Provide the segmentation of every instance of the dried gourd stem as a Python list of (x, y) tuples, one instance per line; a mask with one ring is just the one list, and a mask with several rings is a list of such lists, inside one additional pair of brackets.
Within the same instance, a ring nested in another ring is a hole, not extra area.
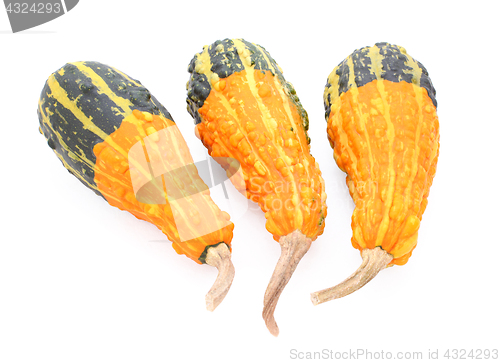
[(274, 318), (274, 312), (280, 295), (286, 285), (290, 279), (298, 264), (310, 247), (312, 240), (297, 230), (285, 236), (281, 237), (279, 241), (281, 248), (281, 255), (276, 266), (265, 293), (264, 302), (264, 307), (262, 315), (269, 331), (276, 337), (279, 333), (279, 329)]
[(205, 261), (208, 265), (215, 266), (218, 270), (218, 275), (216, 280), (212, 287), (206, 295), (206, 304), (207, 310), (212, 311), (220, 304), (230, 289), (235, 273), (234, 267), (231, 261), (231, 254), (228, 247), (225, 243), (221, 243), (214, 247), (209, 247)]
[(361, 288), (371, 280), (392, 261), (393, 256), (379, 247), (371, 249), (364, 249), (361, 254), (363, 259), (361, 266), (356, 270), (357, 271), (341, 283), (333, 287), (322, 290), (311, 294), (311, 299), (314, 305), (317, 305), (324, 302), (346, 296)]

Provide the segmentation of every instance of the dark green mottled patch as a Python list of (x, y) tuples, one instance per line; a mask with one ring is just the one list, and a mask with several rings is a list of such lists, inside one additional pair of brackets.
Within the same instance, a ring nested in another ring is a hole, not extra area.
[[(376, 79), (376, 77), (371, 60), (368, 55), (370, 48), (366, 47), (359, 50), (351, 55), (351, 57), (353, 64), (353, 70), (355, 82), (358, 87), (362, 87), (361, 86), (371, 82)], [(343, 86), (347, 86), (348, 79), (342, 78), (347, 84)], [(349, 74), (346, 76), (349, 77)]]
[(188, 69), (193, 69), (188, 86), (187, 97), (187, 110), (195, 120), (195, 124), (201, 123), (201, 119), (198, 113), (198, 109), (202, 107), (211, 90), (211, 86), (207, 79), (206, 75), (194, 72), (194, 65), (195, 59), (194, 57)]
[[(209, 54), (212, 66), (210, 70), (215, 73), (221, 78), (226, 78), (236, 72), (242, 71), (244, 67), (232, 40), (230, 39), (219, 40), (210, 45), (207, 50)], [(200, 53), (194, 56), (188, 67), (188, 71), (191, 75), (187, 87), (187, 110), (195, 120), (195, 124), (199, 124), (201, 120), (197, 110), (202, 107), (211, 90), (211, 86), (206, 75), (195, 71), (196, 65), (196, 61)]]
[(435, 107), (437, 107), (436, 92), (436, 91), (429, 76), (427, 69), (423, 66), (420, 62), (416, 61), (422, 71), (422, 74), (420, 80), (420, 86), (426, 89)]
[[(381, 78), (393, 82), (398, 83), (403, 81), (408, 83), (412, 83), (414, 73), (414, 69), (410, 66), (408, 64), (409, 59), (407, 55), (403, 54), (398, 47), (387, 43), (379, 43), (375, 44), (380, 48), (380, 54), (383, 56), (382, 61)], [(361, 82), (360, 84), (365, 84), (369, 82)]]
[(217, 41), (208, 47), (208, 51), (212, 65), (211, 71), (217, 74), (221, 78), (226, 78), (234, 73), (242, 71), (244, 67), (232, 40), (230, 39), (226, 39)]

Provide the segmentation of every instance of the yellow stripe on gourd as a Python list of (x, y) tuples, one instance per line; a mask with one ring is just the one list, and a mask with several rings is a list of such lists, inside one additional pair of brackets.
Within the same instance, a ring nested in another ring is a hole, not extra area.
[[(270, 111), (264, 103), (262, 98), (272, 94), (269, 92), (259, 92), (255, 78), (255, 72), (260, 70), (255, 70), (255, 65), (251, 66), (246, 62), (242, 62), (246, 71), (246, 75), (247, 83), (254, 99), (257, 101), (257, 105), (261, 114), (263, 123), (266, 129), (272, 137), (269, 141), (284, 162), (286, 167), (289, 169), (292, 167), (288, 161), (288, 158), (283, 148), (276, 144), (278, 128), (277, 127), (278, 123), (271, 115)], [(293, 181), (290, 182), (290, 186), (292, 194), (292, 200), (296, 201), (294, 210), (296, 218), (295, 223), (295, 228), (300, 228), (302, 225), (302, 214), (297, 200), (299, 199), (299, 194), (296, 187), (297, 182), (292, 174)], [(288, 117), (294, 128), (298, 130), (288, 102), (288, 96), (285, 95), (277, 77), (274, 75), (275, 89), (278, 90), (281, 97)], [(245, 51), (248, 53), (246, 46), (241, 40), (233, 40), (240, 55), (245, 56)], [(269, 65), (271, 64), (265, 53), (261, 50)], [(259, 175), (265, 175), (265, 172), (260, 173), (258, 169)], [(269, 89), (270, 92), (272, 90), (266, 85)], [(265, 85), (264, 83), (261, 87)]]
[(124, 111), (120, 112), (118, 109), (117, 112), (124, 117), (132, 112), (133, 103), (128, 99), (119, 96), (109, 88), (108, 84), (92, 69), (84, 64), (84, 62), (77, 62), (73, 63), (81, 72), (90, 78), (92, 82), (97, 88), (99, 94), (103, 94), (110, 98), (111, 101), (120, 107)]

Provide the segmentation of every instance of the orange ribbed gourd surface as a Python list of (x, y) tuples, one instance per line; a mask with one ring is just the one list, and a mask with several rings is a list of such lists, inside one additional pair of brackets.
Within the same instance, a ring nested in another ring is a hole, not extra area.
[[(361, 250), (380, 246), (394, 257), (393, 264), (405, 264), (416, 245), (418, 231), (436, 169), (439, 150), (439, 124), (433, 99), (429, 95), (428, 87), (433, 98), (435, 90), (420, 80), (426, 76), (422, 66), (406, 54), (400, 47), (380, 44), (368, 49), (364, 48), (333, 71), (329, 78), (329, 86), (325, 90), (325, 99), (330, 109), (327, 120), (328, 137), (334, 150), (334, 158), (340, 168), (347, 173), (347, 185), (356, 206), (352, 218), (353, 235), (352, 246)], [(356, 83), (355, 75), (363, 72), (357, 65), (362, 63), (363, 58), (368, 60), (371, 66), (368, 71), (374, 79), (365, 76), (366, 83), (360, 80)], [(339, 69), (346, 70), (353, 79), (346, 92), (339, 92), (342, 74)], [(397, 58), (400, 63), (383, 63), (383, 59)], [(410, 76), (406, 80), (401, 77)]]
[(439, 151), (439, 125), (436, 108), (435, 90), (424, 66), (407, 54), (404, 48), (386, 43), (378, 43), (374, 46), (358, 49), (337, 66), (331, 73), (324, 91), (328, 138), (334, 151), (334, 158), (340, 169), (346, 172), (346, 181), (355, 206), (352, 218), (352, 245), (361, 251), (363, 263), (355, 273), (341, 284), (312, 294), (312, 299), (315, 304), (350, 294), (371, 280), (379, 271), (388, 266), (406, 264), (417, 244), (418, 231), (436, 169)]
[(323, 233), (327, 210), (324, 184), (318, 164), (310, 153), (310, 140), (307, 134), (308, 117), (291, 84), (284, 79), (281, 69), (267, 51), (263, 47), (241, 39), (225, 39), (204, 47), (203, 51), (195, 55), (189, 66), (190, 78), (188, 85), (188, 110), (195, 119), (197, 133), (212, 157), (222, 157), (234, 160), (221, 163), (227, 171), (241, 165), (242, 180), (233, 180), (236, 188), (261, 207), (266, 216), (266, 228), (281, 245), (282, 254), (265, 296), (264, 318), (271, 332), (277, 336), (278, 330), (271, 316), (279, 295), (302, 256), (308, 250), (310, 243)]

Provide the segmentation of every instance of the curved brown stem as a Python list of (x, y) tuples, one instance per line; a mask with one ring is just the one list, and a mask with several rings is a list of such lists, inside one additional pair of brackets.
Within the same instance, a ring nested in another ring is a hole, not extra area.
[(206, 295), (206, 304), (207, 310), (212, 311), (220, 304), (228, 292), (233, 280), (235, 272), (234, 267), (231, 261), (231, 254), (228, 247), (225, 243), (221, 243), (214, 247), (209, 247), (205, 261), (209, 265), (216, 267), (218, 270), (218, 275), (216, 280), (212, 287)]
[(349, 277), (341, 283), (333, 287), (322, 290), (311, 294), (311, 299), (314, 305), (316, 305), (334, 299), (341, 298), (358, 290), (371, 280), (392, 261), (393, 256), (379, 247), (371, 249), (364, 249), (361, 254), (363, 259), (361, 266)]
[(274, 312), (280, 295), (286, 285), (290, 279), (298, 264), (310, 247), (312, 240), (297, 230), (285, 236), (281, 237), (279, 241), (281, 248), (281, 255), (276, 266), (265, 293), (264, 302), (264, 307), (262, 315), (269, 331), (276, 337), (279, 333), (279, 329), (274, 318)]

